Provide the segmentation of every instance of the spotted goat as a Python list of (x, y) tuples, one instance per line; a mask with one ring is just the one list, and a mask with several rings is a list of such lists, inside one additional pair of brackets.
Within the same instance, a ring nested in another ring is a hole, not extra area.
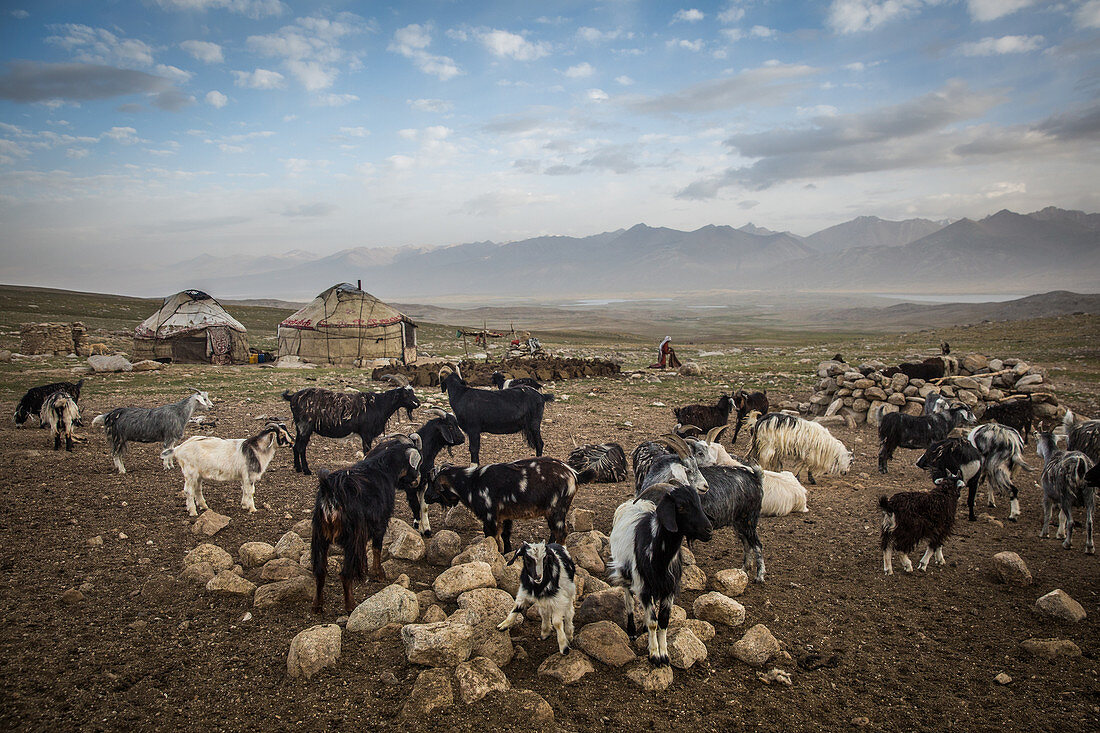
[(525, 610), (533, 604), (538, 608), (541, 621), (541, 639), (547, 639), (552, 632), (556, 634), (559, 650), (562, 655), (569, 654), (574, 631), (573, 620), (576, 594), (575, 575), (575, 565), (566, 548), (559, 544), (542, 542), (534, 543), (524, 542), (507, 564), (512, 565), (518, 558), (523, 560), (515, 606), (506, 618), (497, 626), (498, 630), (504, 631), (523, 623)]

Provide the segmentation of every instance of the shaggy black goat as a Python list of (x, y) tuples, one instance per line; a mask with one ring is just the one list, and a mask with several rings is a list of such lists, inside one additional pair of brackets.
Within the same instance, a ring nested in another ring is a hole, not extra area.
[(961, 477), (966, 483), (968, 490), (969, 521), (977, 521), (974, 508), (976, 492), (981, 476), (982, 457), (978, 450), (967, 438), (952, 437), (933, 443), (916, 462), (917, 467), (931, 472), (936, 477), (950, 473)]
[(1095, 463), (1100, 463), (1100, 420), (1095, 419), (1078, 421), (1072, 411), (1068, 411), (1063, 422), (1067, 432), (1067, 450), (1082, 452)]
[(633, 451), (632, 461), (635, 478), (635, 495), (640, 494), (645, 488), (658, 483), (683, 483), (701, 491), (706, 490), (707, 484), (699, 470), (699, 459), (709, 456), (706, 446), (695, 440), (690, 444), (678, 435), (668, 434), (654, 441), (643, 442)]
[(673, 413), (677, 421), (682, 425), (693, 425), (704, 431), (727, 424), (730, 414), (734, 407), (734, 399), (729, 395), (723, 394), (714, 405), (693, 404), (672, 409)]
[(1021, 436), (1024, 446), (1028, 441), (1028, 435), (1031, 431), (1034, 418), (1034, 404), (1029, 397), (1025, 396), (1021, 399), (1010, 400), (990, 405), (982, 415), (980, 419), (982, 423), (994, 422), (1013, 429)]
[(893, 574), (892, 557), (894, 550), (901, 554), (904, 569), (907, 573), (912, 571), (912, 564), (908, 556), (922, 539), (929, 543), (918, 565), (918, 570), (925, 571), (933, 556), (937, 564), (946, 564), (941, 547), (952, 532), (960, 492), (965, 483), (961, 476), (948, 473), (934, 479), (935, 488), (927, 492), (899, 492), (888, 498), (884, 495), (879, 498), (879, 506), (883, 513), (880, 544), (883, 554), (883, 570), (888, 575)]
[(513, 520), (545, 517), (550, 531), (550, 540), (560, 544), (566, 536), (566, 518), (578, 484), (590, 481), (595, 471), (579, 474), (562, 461), (547, 457), (521, 459), (515, 462), (463, 467), (447, 466), (437, 469), (431, 485), (443, 504), (452, 506), (462, 502), (482, 521), (485, 535), (496, 539), (499, 550), (503, 553), (510, 552)]
[(479, 464), (481, 433), (496, 434), (509, 434), (522, 433), (529, 447), (535, 450), (536, 456), (542, 456), (544, 444), (541, 434), (541, 425), (546, 403), (554, 400), (553, 394), (543, 394), (530, 387), (517, 387), (501, 390), (488, 390), (471, 388), (462, 378), (456, 366), (446, 366), (440, 370), (441, 391), (447, 393), (449, 402), (461, 428), (469, 437), (469, 446), (472, 463)]
[(327, 573), (327, 559), (330, 546), (334, 541), (343, 547), (344, 561), (341, 576), (343, 587), (345, 611), (350, 614), (355, 606), (351, 590), (352, 583), (368, 575), (367, 546), (371, 544), (373, 553), (373, 571), (368, 574), (371, 579), (385, 581), (386, 575), (381, 563), (382, 542), (394, 508), (395, 491), (401, 481), (415, 477), (420, 463), (420, 453), (414, 448), (396, 442), (386, 449), (347, 468), (321, 475), (312, 518), (311, 559), (316, 585), (313, 612), (320, 613), (323, 607), (323, 589)]
[[(22, 426), (30, 416), (40, 417), (41, 410), (46, 398), (57, 392), (66, 392), (74, 402), (79, 403), (80, 393), (85, 380), (81, 379), (78, 383), (62, 382), (33, 387), (26, 392), (17, 405), (14, 415), (14, 419), (17, 426)], [(40, 419), (40, 427), (47, 427)]]
[(46, 398), (41, 408), (39, 418), (42, 425), (49, 428), (54, 439), (54, 450), (60, 449), (62, 435), (64, 435), (67, 451), (71, 452), (73, 448), (73, 425), (79, 421), (79, 412), (77, 404), (74, 398), (64, 391), (59, 391), (51, 394)]
[(709, 488), (700, 498), (703, 509), (713, 529), (717, 529), (728, 526), (733, 528), (744, 548), (743, 568), (751, 577), (754, 558), (756, 566), (755, 582), (765, 582), (765, 566), (762, 546), (757, 530), (763, 495), (763, 471), (759, 466), (733, 467), (716, 465), (699, 468)]
[[(1030, 472), (1032, 469), (1023, 461), (1023, 439), (1012, 427), (993, 423), (976, 426), (968, 435), (969, 442), (973, 444), (981, 456), (982, 463), (981, 478), (988, 482), (987, 502), (990, 507), (995, 507), (995, 493), (1000, 493), (1010, 498), (1010, 513), (1008, 519), (1015, 522), (1020, 514), (1017, 489), (1012, 480), (1013, 470), (1018, 467)], [(969, 497), (970, 503), (970, 517), (973, 522), (973, 495)]]
[(897, 412), (883, 415), (879, 425), (878, 432), (881, 445), (878, 460), (879, 471), (884, 474), (888, 472), (887, 461), (893, 457), (894, 450), (899, 447), (914, 449), (927, 449), (934, 442), (945, 439), (950, 431), (961, 424), (974, 422), (975, 418), (969, 407), (960, 404), (949, 408), (945, 411), (928, 415), (912, 416)]
[(912, 379), (918, 378), (927, 381), (953, 375), (957, 368), (957, 363), (953, 357), (939, 356), (925, 359), (920, 362), (904, 362), (895, 367), (886, 368), (882, 373), (886, 377), (891, 377), (895, 374), (902, 373)]
[(546, 639), (553, 629), (556, 633), (560, 654), (569, 654), (573, 633), (574, 602), (576, 597), (575, 565), (566, 548), (559, 544), (542, 542), (536, 543), (524, 542), (507, 564), (512, 565), (519, 557), (523, 560), (515, 606), (506, 618), (497, 626), (498, 630), (504, 631), (522, 623), (524, 619), (523, 613), (528, 606), (537, 605), (541, 620), (541, 638)]
[(656, 484), (643, 491), (636, 499), (622, 503), (615, 511), (610, 539), (612, 560), (609, 566), (609, 580), (623, 589), (626, 609), (626, 631), (633, 638), (636, 631), (634, 615), (634, 595), (640, 599), (645, 614), (650, 662), (658, 666), (667, 666), (669, 662), (666, 636), (673, 604), (680, 588), (682, 566), (680, 550), (683, 540), (710, 541), (713, 530), (700, 502), (701, 497), (695, 489), (681, 484)]
[(733, 400), (736, 411), (736, 423), (731, 444), (735, 444), (741, 428), (744, 424), (749, 413), (754, 410), (759, 411), (761, 415), (767, 415), (770, 406), (766, 391), (756, 392), (747, 392), (743, 389), (738, 389), (733, 396)]
[[(151, 443), (162, 442), (164, 451), (172, 448), (183, 439), (184, 429), (194, 411), (200, 407), (213, 408), (207, 392), (192, 389), (194, 393), (178, 402), (154, 408), (132, 407), (122, 407), (97, 416), (92, 423), (94, 427), (103, 426), (109, 439), (113, 461), (120, 474), (126, 472), (123, 460), (129, 442)], [(170, 454), (162, 459), (166, 470), (172, 468), (174, 464)]]
[(535, 379), (531, 378), (506, 378), (504, 374), (496, 370), (491, 376), (491, 382), (499, 390), (523, 386), (531, 387), (537, 390), (541, 390), (542, 384)]
[(594, 482), (603, 483), (615, 483), (625, 480), (627, 473), (625, 452), (619, 443), (606, 443), (604, 444), (588, 444), (575, 448), (570, 454), (567, 460), (568, 464), (578, 473), (582, 473), (591, 468), (595, 471)]
[(1043, 489), (1043, 520), (1039, 538), (1047, 538), (1054, 507), (1060, 508), (1059, 527), (1055, 537), (1064, 537), (1063, 549), (1070, 550), (1074, 526), (1072, 511), (1073, 506), (1083, 507), (1086, 513), (1085, 534), (1085, 554), (1094, 554), (1093, 533), (1093, 512), (1097, 486), (1094, 462), (1084, 452), (1073, 450), (1063, 451), (1057, 449), (1052, 432), (1039, 432), (1037, 436), (1037, 453), (1044, 458), (1045, 463), (1040, 482)]
[(306, 457), (306, 451), (313, 432), (328, 438), (341, 438), (353, 434), (360, 435), (364, 454), (368, 452), (374, 439), (381, 435), (389, 418), (401, 408), (405, 408), (409, 418), (420, 403), (410, 386), (391, 389), (381, 393), (364, 392), (338, 393), (319, 388), (308, 388), (292, 393), (287, 389), (281, 396), (290, 403), (296, 430), (296, 436), (293, 449), (295, 470), (306, 475), (311, 474)]

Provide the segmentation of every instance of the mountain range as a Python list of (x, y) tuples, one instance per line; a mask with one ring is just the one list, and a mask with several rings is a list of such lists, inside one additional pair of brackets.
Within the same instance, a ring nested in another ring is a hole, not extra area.
[(1025, 293), (1056, 289), (1100, 291), (1100, 215), (1050, 207), (1024, 216), (1005, 210), (980, 220), (963, 219), (949, 223), (918, 219), (892, 221), (863, 216), (805, 237), (746, 225), (740, 229), (712, 224), (692, 231), (641, 225), (586, 237), (545, 236), (507, 243), (477, 242), (442, 247), (354, 248), (321, 257), (301, 251), (255, 258), (202, 256), (174, 265), (173, 273), (186, 273), (187, 283), (162, 283), (165, 290), (199, 286), (225, 298), (309, 298), (336, 282), (362, 280), (364, 289), (384, 299), (442, 299), (467, 296), (560, 299), (587, 297), (630, 297), (722, 291), (810, 291), (912, 293)]

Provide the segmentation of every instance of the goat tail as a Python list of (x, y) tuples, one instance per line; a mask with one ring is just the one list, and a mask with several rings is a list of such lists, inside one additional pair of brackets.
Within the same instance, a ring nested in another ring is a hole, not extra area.
[(282, 393), (281, 398), (289, 402), (290, 402), (292, 398), (292, 394), (288, 388)]
[(542, 393), (543, 403), (547, 403), (555, 401), (555, 395), (548, 393)]
[(893, 510), (889, 503), (889, 499), (886, 495), (881, 495), (878, 502), (880, 509), (883, 511), (884, 515), (888, 515), (893, 516)]
[(107, 414), (101, 414), (95, 417), (92, 422), (92, 427), (104, 427), (105, 425)]

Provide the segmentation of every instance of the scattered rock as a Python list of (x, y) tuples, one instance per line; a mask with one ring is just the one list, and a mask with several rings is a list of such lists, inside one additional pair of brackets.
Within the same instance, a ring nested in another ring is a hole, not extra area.
[(733, 627), (744, 624), (745, 616), (745, 607), (722, 593), (712, 591), (697, 597), (693, 604), (693, 613), (695, 617), (715, 624)]
[(591, 574), (596, 575), (602, 575), (606, 570), (605, 564), (601, 557), (597, 546), (592, 544), (585, 544), (572, 547), (569, 551), (571, 556), (577, 567), (583, 568)]
[(472, 650), (473, 628), (467, 625), (445, 621), (427, 624), (409, 624), (402, 628), (401, 635), (407, 657), (412, 663), (435, 667), (453, 666), (469, 658)]
[(487, 563), (493, 572), (499, 572), (505, 565), (505, 559), (499, 551), (495, 539), (486, 537), (469, 545), (459, 554), (452, 559), (451, 565), (455, 566), (476, 561)]
[(411, 692), (402, 710), (404, 717), (419, 717), (428, 715), (436, 710), (453, 706), (454, 702), (453, 689), (450, 671), (445, 669), (433, 669), (423, 670), (418, 676)]
[(610, 621), (618, 623), (625, 619), (625, 602), (623, 593), (619, 588), (587, 593), (575, 616), (575, 626), (580, 627), (598, 621)]
[(186, 566), (180, 576), (182, 580), (194, 582), (198, 582), (205, 586), (211, 580), (215, 577), (215, 571), (210, 562), (199, 562)]
[(212, 536), (226, 527), (230, 522), (230, 517), (216, 513), (213, 510), (207, 509), (196, 520), (192, 526), (192, 533), (197, 535), (202, 534), (208, 536)]
[[(521, 571), (520, 564), (506, 565), (498, 572), (494, 570), (493, 574), (499, 588), (507, 592), (514, 598), (518, 593)], [(582, 569), (578, 572), (587, 572)], [(578, 594), (580, 594), (580, 588), (578, 588)]]
[(441, 606), (433, 604), (426, 609), (421, 616), (418, 623), (426, 624), (444, 621), (447, 619), (447, 615)]
[(762, 666), (774, 656), (780, 652), (780, 645), (767, 627), (761, 624), (757, 624), (749, 629), (741, 639), (732, 646), (732, 653), (736, 658), (752, 666)]
[(289, 531), (281, 537), (274, 547), (274, 550), (277, 556), (289, 558), (298, 559), (307, 547), (303, 539), (295, 532)]
[(593, 530), (594, 512), (590, 510), (572, 508), (567, 517), (567, 522), (575, 532), (586, 532)]
[(705, 591), (707, 583), (707, 577), (704, 571), (697, 565), (686, 565), (682, 568), (681, 587), (683, 590), (694, 591)]
[(532, 728), (539, 730), (550, 729), (554, 723), (554, 712), (552, 707), (539, 695), (533, 691), (509, 689), (492, 693), (485, 698), (485, 702), (495, 710), (501, 710), (509, 712), (511, 716), (507, 729), (517, 729), (528, 730)]
[(444, 523), (446, 527), (457, 530), (461, 530), (482, 529), (483, 523), (468, 508), (461, 504), (458, 504), (447, 511), (444, 518)]
[(308, 518), (307, 519), (303, 519), (295, 523), (291, 530), (300, 536), (303, 540), (311, 538), (312, 530), (312, 519)]
[(183, 559), (184, 568), (197, 563), (208, 562), (215, 571), (231, 569), (234, 564), (232, 556), (226, 551), (214, 544), (204, 543), (191, 550)]
[(453, 566), (444, 571), (433, 581), (433, 589), (437, 597), (444, 602), (453, 601), (463, 592), (477, 588), (490, 587), (495, 587), (496, 583), (490, 565), (480, 561), (476, 561)]
[(778, 682), (787, 686), (792, 686), (792, 679), (790, 673), (773, 667), (768, 673), (757, 673), (757, 678), (766, 684), (770, 684), (774, 682)]
[(230, 570), (218, 570), (214, 578), (206, 584), (207, 591), (239, 595), (251, 595), (256, 589), (256, 585), (250, 581), (234, 573)]
[(503, 621), (515, 605), (513, 597), (503, 590), (495, 588), (479, 588), (461, 593), (457, 600), (458, 608), (465, 613), (469, 625), (478, 625), (488, 623), (495, 625)]
[(712, 624), (701, 619), (685, 619), (678, 622), (672, 622), (670, 619), (670, 633), (673, 628), (681, 627), (690, 629), (701, 642), (707, 642), (714, 638), (716, 634), (716, 630)]
[(129, 372), (133, 370), (133, 366), (125, 357), (114, 355), (96, 355), (89, 357), (87, 361), (89, 366), (96, 372)]
[(239, 547), (238, 556), (242, 565), (249, 568), (263, 566), (276, 557), (276, 552), (274, 546), (265, 542), (246, 542)]
[(97, 547), (103, 546), (103, 539), (101, 535), (96, 536), (88, 539), (87, 542), (88, 546)]
[(1032, 575), (1023, 560), (1016, 552), (1003, 551), (995, 554), (992, 559), (994, 577), (1002, 583), (1019, 586), (1027, 586), (1032, 584)]
[(694, 361), (690, 361), (682, 364), (679, 370), (679, 375), (687, 377), (692, 377), (701, 376), (703, 373), (703, 369), (701, 365)]
[(452, 560), (461, 550), (461, 538), (455, 531), (445, 529), (434, 533), (427, 543), (426, 553), (428, 561), (434, 565), (450, 566)]
[(610, 666), (619, 667), (634, 660), (636, 656), (630, 646), (630, 639), (624, 630), (616, 624), (610, 621), (598, 621), (582, 627), (574, 638), (574, 645), (594, 659)]
[(316, 625), (298, 633), (291, 642), (287, 660), (287, 673), (292, 678), (305, 677), (310, 678), (321, 669), (335, 664), (341, 653), (342, 632), (339, 626), (335, 624)]
[(858, 727), (867, 727), (870, 723), (869, 718), (863, 716), (854, 717), (851, 721), (851, 725)]
[(1008, 685), (1013, 681), (1012, 677), (1007, 674), (1002, 672), (998, 674), (994, 677), (994, 682), (1000, 685)]
[(578, 583), (578, 595), (589, 594), (611, 589), (611, 586), (599, 577), (592, 575), (582, 568), (577, 571), (576, 577), (581, 579), (583, 584), (583, 588)]
[(1047, 659), (1070, 658), (1081, 656), (1081, 649), (1074, 643), (1068, 640), (1052, 638), (1032, 638), (1020, 642), (1021, 649), (1029, 654)]
[(299, 563), (289, 558), (273, 558), (263, 565), (261, 572), (261, 579), (268, 582), (287, 580), (308, 575), (307, 571), (303, 569)]
[(420, 616), (419, 602), (415, 594), (397, 584), (392, 584), (369, 597), (357, 606), (350, 615), (346, 628), (350, 632), (372, 632), (392, 623), (407, 624), (416, 623)]
[(718, 571), (713, 577), (712, 583), (716, 590), (729, 597), (736, 597), (741, 595), (744, 591), (748, 584), (749, 580), (747, 573), (741, 568), (735, 569), (726, 569)]
[(159, 370), (164, 368), (166, 364), (152, 360), (143, 360), (132, 363), (132, 371), (138, 372)]
[(646, 660), (642, 660), (626, 668), (626, 676), (645, 691), (652, 692), (662, 691), (668, 688), (672, 683), (674, 676), (673, 670), (671, 666), (654, 667)]
[(253, 606), (258, 608), (269, 607), (294, 602), (311, 602), (314, 598), (315, 584), (312, 578), (302, 575), (294, 578), (265, 584), (256, 589), (254, 599)]
[(555, 678), (563, 684), (570, 684), (576, 682), (586, 675), (595, 671), (591, 661), (584, 653), (577, 650), (571, 650), (567, 656), (559, 653), (552, 654), (544, 660), (538, 669), (538, 675)]
[(79, 603), (84, 600), (85, 596), (82, 592), (75, 588), (69, 588), (62, 593), (60, 598), (62, 603), (69, 605), (73, 605)]
[(703, 642), (696, 636), (690, 628), (681, 627), (668, 633), (667, 637), (669, 658), (672, 666), (681, 669), (688, 669), (696, 663), (707, 658), (707, 649)]
[(1086, 618), (1086, 612), (1080, 604), (1061, 589), (1057, 589), (1037, 599), (1035, 606), (1041, 612), (1069, 623), (1076, 623)]
[(454, 673), (460, 696), (464, 703), (471, 704), (483, 698), (491, 692), (509, 690), (511, 685), (507, 677), (493, 661), (484, 657), (477, 657), (456, 666)]

